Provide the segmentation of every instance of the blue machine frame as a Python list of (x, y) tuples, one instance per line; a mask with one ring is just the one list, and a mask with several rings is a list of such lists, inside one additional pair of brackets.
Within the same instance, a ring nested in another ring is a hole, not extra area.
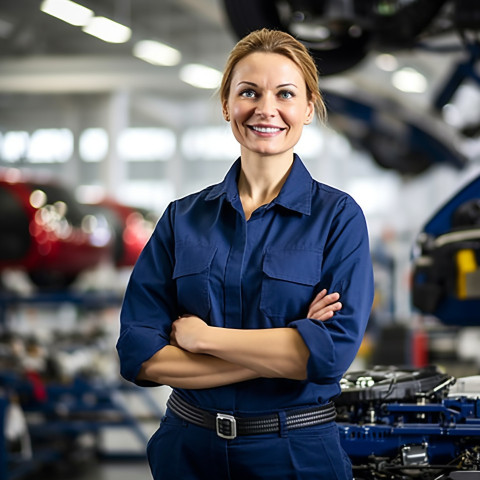
[[(352, 460), (356, 480), (401, 480), (418, 478), (424, 480), (480, 479), (480, 376), (459, 378), (452, 377), (432, 366), (421, 369), (377, 366), (368, 371), (347, 373), (342, 380), (342, 393), (336, 402), (338, 407), (338, 422), (342, 443)], [(420, 311), (436, 316), (442, 323), (457, 326), (480, 325), (480, 175), (458, 192), (432, 216), (419, 236), (419, 252), (414, 260), (413, 301)]]

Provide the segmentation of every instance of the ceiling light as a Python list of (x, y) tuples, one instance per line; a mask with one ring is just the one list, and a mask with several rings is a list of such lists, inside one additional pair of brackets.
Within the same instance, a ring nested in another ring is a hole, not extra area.
[(70, 0), (44, 0), (40, 6), (40, 10), (55, 17), (75, 26), (83, 26), (87, 24), (93, 16), (93, 11)]
[(220, 84), (222, 76), (221, 72), (215, 69), (199, 64), (187, 64), (180, 71), (180, 76), (181, 80), (197, 88), (210, 89), (216, 89)]
[(132, 33), (130, 28), (116, 22), (105, 17), (99, 17), (94, 17), (83, 29), (84, 32), (94, 36), (104, 41), (111, 43), (126, 43), (130, 38)]
[(144, 40), (136, 43), (133, 49), (133, 55), (154, 65), (167, 66), (173, 66), (178, 64), (181, 59), (181, 53), (177, 50), (160, 42), (149, 40)]
[(80, 158), (86, 162), (99, 162), (105, 158), (108, 152), (109, 140), (107, 132), (101, 128), (88, 128), (82, 132), (79, 138), (79, 148)]
[(395, 71), (398, 67), (398, 62), (396, 58), (392, 55), (383, 53), (385, 54), (379, 54), (375, 59), (375, 63), (379, 69), (383, 70), (384, 71), (391, 72)]
[(392, 76), (392, 84), (398, 89), (404, 92), (409, 93), (423, 93), (427, 90), (428, 84), (426, 77), (422, 74), (413, 68), (405, 67), (395, 72)]
[(129, 161), (148, 161), (167, 160), (175, 153), (176, 147), (176, 137), (173, 131), (165, 128), (128, 128), (119, 135), (117, 147), (120, 158)]

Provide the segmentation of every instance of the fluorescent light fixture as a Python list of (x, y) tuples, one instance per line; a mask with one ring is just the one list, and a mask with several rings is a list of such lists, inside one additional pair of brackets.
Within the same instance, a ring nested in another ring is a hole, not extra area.
[(221, 72), (215, 69), (199, 64), (187, 64), (180, 71), (180, 76), (181, 80), (197, 88), (210, 89), (216, 89), (220, 84), (222, 76)]
[(428, 84), (426, 77), (415, 69), (408, 67), (406, 67), (396, 71), (392, 76), (392, 85), (401, 91), (408, 93), (423, 93), (427, 90)]
[(82, 26), (87, 25), (90, 20), (94, 15), (93, 11), (70, 0), (44, 0), (40, 6), (40, 10), (55, 17), (75, 26)]
[(27, 155), (27, 160), (32, 163), (63, 163), (69, 160), (73, 152), (73, 148), (74, 140), (72, 131), (70, 129), (63, 128), (59, 129), (39, 129), (33, 132), (30, 138)]
[(10, 131), (5, 133), (3, 139), (1, 152), (3, 159), (7, 162), (16, 162), (26, 157), (28, 151), (28, 147), (30, 138), (29, 133), (25, 131)]
[(129, 161), (165, 161), (171, 158), (175, 152), (176, 148), (176, 137), (173, 131), (165, 128), (128, 128), (119, 135), (117, 146), (120, 158)]
[(91, 19), (91, 21), (82, 29), (84, 32), (96, 37), (106, 42), (113, 43), (126, 43), (130, 38), (132, 33), (130, 28), (125, 26), (105, 17), (98, 16)]
[(82, 132), (79, 138), (79, 149), (80, 157), (86, 162), (99, 162), (105, 158), (108, 152), (109, 140), (106, 130), (101, 128), (88, 128)]
[(133, 55), (151, 64), (161, 66), (173, 66), (178, 64), (181, 59), (181, 53), (177, 50), (160, 42), (149, 40), (145, 40), (135, 43), (133, 50)]

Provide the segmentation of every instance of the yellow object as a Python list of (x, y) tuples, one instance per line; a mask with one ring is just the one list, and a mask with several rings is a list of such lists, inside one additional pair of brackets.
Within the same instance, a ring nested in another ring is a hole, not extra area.
[(457, 271), (457, 294), (459, 299), (466, 299), (470, 296), (468, 295), (467, 280), (468, 275), (476, 271), (478, 267), (476, 260), (475, 254), (474, 250), (470, 249), (463, 249), (458, 251), (456, 255)]

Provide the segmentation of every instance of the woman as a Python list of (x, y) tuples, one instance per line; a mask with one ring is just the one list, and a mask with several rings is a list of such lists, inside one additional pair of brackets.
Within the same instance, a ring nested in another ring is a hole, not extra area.
[(286, 33), (264, 29), (250, 34), (237, 44), (228, 59), (220, 91), (223, 113), (241, 147), (241, 155), (221, 183), (170, 204), (135, 266), (127, 289), (121, 315), (121, 334), (117, 345), (123, 377), (142, 386), (167, 384), (174, 388), (161, 427), (150, 440), (147, 451), (154, 479), (242, 479), (352, 479), (351, 465), (340, 445), (332, 399), (340, 393), (339, 381), (355, 357), (367, 323), (373, 296), (372, 273), (365, 219), (358, 205), (346, 194), (313, 180), (294, 151), (304, 125), (311, 122), (316, 112), (322, 118), (325, 114), (315, 64), (303, 45)]

